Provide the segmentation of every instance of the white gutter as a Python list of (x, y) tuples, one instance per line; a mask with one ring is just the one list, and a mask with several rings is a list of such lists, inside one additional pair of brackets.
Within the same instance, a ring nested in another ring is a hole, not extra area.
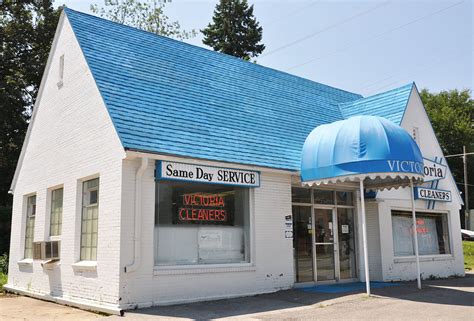
[(141, 258), (141, 232), (142, 210), (142, 177), (144, 173), (148, 166), (148, 158), (144, 157), (143, 156), (140, 168), (137, 170), (135, 180), (135, 198), (134, 221), (134, 255), (133, 262), (124, 268), (125, 273), (133, 272), (137, 270), (140, 264)]

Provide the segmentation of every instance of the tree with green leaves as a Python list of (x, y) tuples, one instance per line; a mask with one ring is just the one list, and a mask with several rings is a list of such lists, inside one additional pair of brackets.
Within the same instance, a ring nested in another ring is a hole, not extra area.
[(165, 36), (182, 40), (194, 37), (198, 34), (194, 29), (190, 31), (182, 30), (178, 21), (170, 21), (168, 16), (164, 12), (165, 6), (172, 0), (147, 0), (143, 1), (137, 0), (104, 0), (104, 4), (101, 8), (96, 4), (90, 7), (92, 12), (110, 20), (138, 28), (146, 31)]
[(245, 60), (249, 60), (256, 57), (264, 51), (265, 45), (261, 44), (263, 30), (254, 16), (253, 11), (253, 5), (249, 6), (247, 0), (220, 0), (214, 11), (213, 20), (205, 29), (201, 30), (204, 36), (203, 43), (211, 47), (216, 51), (235, 56)]
[(8, 241), (10, 234), (8, 221), (11, 216), (11, 205), (12, 199), (8, 192), (13, 176), (21, 149), (31, 113), (37, 94), (58, 21), (60, 9), (54, 9), (51, 0), (38, 1), (32, 0), (2, 0), (0, 6), (0, 159), (0, 254), (8, 250)]
[[(459, 154), (463, 152), (463, 145), (466, 146), (467, 152), (474, 152), (474, 101), (469, 90), (459, 90), (442, 91), (438, 93), (431, 93), (427, 90), (423, 89), (420, 94), (438, 140), (445, 155)], [(463, 190), (464, 174), (462, 157), (449, 157), (447, 160), (456, 182), (461, 190)], [(468, 157), (468, 180), (470, 185), (474, 183), (474, 157)], [(474, 188), (469, 188), (469, 201), (471, 205), (474, 204)]]

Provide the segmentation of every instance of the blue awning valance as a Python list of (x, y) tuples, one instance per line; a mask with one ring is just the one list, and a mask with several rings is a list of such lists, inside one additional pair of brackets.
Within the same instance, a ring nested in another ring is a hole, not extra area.
[(340, 181), (367, 179), (368, 185), (392, 186), (393, 187), (407, 185), (411, 179), (419, 183), (423, 178), (423, 159), (419, 148), (411, 136), (404, 129), (388, 120), (381, 117), (371, 116), (356, 116), (348, 119), (317, 127), (308, 136), (303, 147), (301, 169), (301, 178), (304, 183), (309, 184), (334, 183)]

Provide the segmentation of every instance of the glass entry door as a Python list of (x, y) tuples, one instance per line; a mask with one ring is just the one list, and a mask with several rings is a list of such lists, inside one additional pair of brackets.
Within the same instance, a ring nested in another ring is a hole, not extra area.
[(295, 253), (296, 281), (300, 283), (309, 282), (314, 282), (313, 259), (313, 240), (312, 229), (313, 231), (312, 222), (312, 206), (293, 206), (293, 218), (294, 222), (293, 224), (294, 232), (293, 237)]
[(335, 280), (336, 276), (335, 271), (335, 255), (337, 250), (335, 246), (334, 224), (333, 209), (320, 209), (316, 208), (314, 212), (315, 239), (314, 237), (315, 251), (316, 281), (322, 281)]
[(296, 282), (300, 283), (348, 280), (357, 278), (355, 238), (355, 210), (351, 192), (297, 188), (292, 188), (293, 210), (293, 235)]
[(354, 218), (353, 209), (345, 208), (337, 208), (337, 223), (339, 264), (340, 279), (352, 279), (356, 278), (356, 262), (355, 241)]

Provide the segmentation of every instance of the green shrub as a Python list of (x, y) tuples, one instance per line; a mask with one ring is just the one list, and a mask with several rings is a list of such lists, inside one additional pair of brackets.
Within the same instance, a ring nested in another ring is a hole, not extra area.
[(7, 254), (4, 254), (0, 256), (0, 273), (6, 275), (8, 274), (8, 269), (9, 259)]
[(0, 273), (0, 292), (3, 291), (3, 284), (4, 286), (7, 282), (7, 275), (2, 273)]
[(465, 265), (465, 269), (468, 270), (474, 270), (474, 242), (472, 241), (463, 241), (463, 248)]

